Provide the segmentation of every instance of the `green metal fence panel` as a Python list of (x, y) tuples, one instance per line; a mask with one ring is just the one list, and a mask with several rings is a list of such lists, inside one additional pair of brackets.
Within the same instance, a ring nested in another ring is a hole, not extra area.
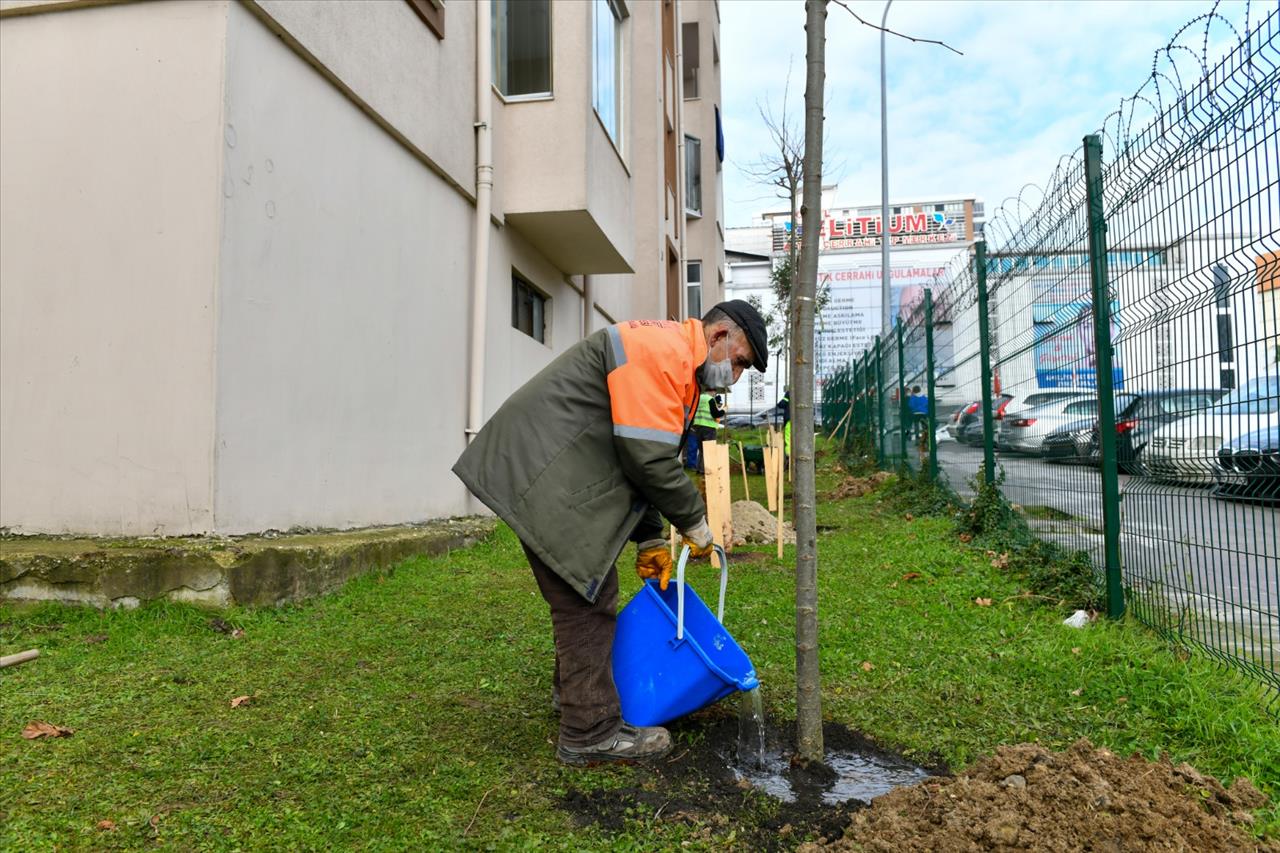
[(1103, 565), (1106, 588), (1107, 613), (1112, 618), (1119, 618), (1124, 612), (1119, 543), (1120, 539), (1120, 518), (1116, 430), (1100, 427), (1115, 422), (1115, 375), (1113, 369), (1111, 330), (1111, 296), (1108, 276), (1106, 224), (1103, 206), (1102, 145), (1099, 135), (1091, 135), (1084, 138), (1085, 173), (1089, 236), (1089, 260), (1095, 360), (1095, 384), (1098, 395), (1100, 468), (1102, 484), (1104, 553)]
[[(965, 496), (978, 481), (995, 482), (1038, 536), (1087, 555), (1108, 590), (1108, 614), (1127, 612), (1180, 643), (1239, 669), (1280, 698), (1280, 8), (1245, 5), (1229, 20), (1217, 5), (1180, 30), (1157, 55), (1150, 78), (1052, 171), (1047, 181), (996, 209), (970, 252), (946, 267), (927, 290), (921, 311), (898, 318), (895, 338), (879, 338), (843, 379), (844, 396), (881, 466), (926, 470)], [(908, 401), (917, 385), (928, 398), (927, 439), (908, 445), (916, 425)]]

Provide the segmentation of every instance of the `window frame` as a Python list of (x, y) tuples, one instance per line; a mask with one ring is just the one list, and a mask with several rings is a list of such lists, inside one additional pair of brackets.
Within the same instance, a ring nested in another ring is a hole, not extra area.
[(417, 16), (435, 35), (438, 39), (443, 40), (445, 36), (445, 0), (405, 0)]
[(504, 25), (501, 32), (506, 32), (507, 17), (498, 13), (500, 8), (511, 9), (511, 2), (529, 2), (529, 0), (488, 0), (491, 4), (491, 87), (507, 103), (513, 103), (554, 99), (555, 86), (554, 67), (554, 28), (551, 16), (552, 10), (552, 0), (545, 0), (548, 20), (546, 45), (547, 83), (547, 91), (519, 94), (509, 94), (503, 91), (500, 70), (502, 59), (507, 53), (499, 50), (499, 20), (503, 19)]
[[(703, 313), (702, 304), (703, 282), (703, 267), (702, 260), (686, 260), (685, 278), (686, 284), (686, 316), (690, 318), (700, 318)], [(698, 293), (698, 311), (694, 311), (691, 306), (691, 292), (696, 286)], [(696, 266), (697, 272), (697, 280), (695, 284), (692, 272)]]
[[(624, 82), (626, 66), (624, 51), (625, 47), (624, 26), (627, 16), (625, 10), (617, 0), (592, 0), (592, 103), (593, 109), (604, 130), (619, 152), (623, 151), (625, 116)], [(599, 15), (602, 6), (607, 7), (613, 19), (613, 69), (614, 121), (617, 125), (611, 133), (610, 123), (601, 112), (601, 106), (598, 100), (600, 93), (599, 39), (600, 31)]]
[[(548, 317), (551, 297), (513, 267), (511, 271), (512, 293), (512, 328), (545, 346), (549, 346)], [(539, 310), (530, 312), (530, 329), (527, 330), (520, 325), (520, 312), (523, 302), (523, 291), (535, 299)], [(539, 314), (541, 318), (541, 328), (538, 334), (534, 334), (533, 327), (534, 321)]]
[[(701, 139), (685, 132), (685, 185), (684, 190), (685, 200), (685, 215), (701, 217), (703, 213), (703, 195), (701, 158), (702, 152), (702, 143)], [(693, 161), (697, 164), (697, 197), (698, 204), (696, 208), (690, 206), (690, 191), (693, 172), (690, 168), (690, 145), (691, 141), (697, 149), (697, 154)]]

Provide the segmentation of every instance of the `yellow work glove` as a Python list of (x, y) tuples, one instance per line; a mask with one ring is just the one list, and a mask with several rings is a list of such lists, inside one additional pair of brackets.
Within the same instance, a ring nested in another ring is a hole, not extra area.
[(665, 591), (668, 586), (673, 567), (667, 541), (663, 539), (653, 539), (638, 543), (637, 549), (636, 572), (642, 580), (657, 579), (661, 590)]
[(682, 530), (683, 544), (689, 547), (691, 557), (698, 558), (706, 556), (712, 552), (714, 544), (712, 534), (705, 517), (694, 526), (687, 530)]

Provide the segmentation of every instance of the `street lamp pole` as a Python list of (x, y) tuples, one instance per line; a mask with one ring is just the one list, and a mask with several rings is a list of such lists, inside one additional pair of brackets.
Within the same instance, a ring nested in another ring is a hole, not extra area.
[(882, 307), (882, 333), (887, 335), (891, 325), (890, 247), (890, 222), (888, 186), (887, 134), (886, 61), (885, 57), (886, 45), (886, 37), (885, 26), (889, 9), (894, 0), (888, 0), (885, 5), (881, 26), (880, 64), (881, 80), (880, 100), (881, 104), (881, 161), (882, 183), (882, 213), (880, 226), (882, 281), (881, 287)]

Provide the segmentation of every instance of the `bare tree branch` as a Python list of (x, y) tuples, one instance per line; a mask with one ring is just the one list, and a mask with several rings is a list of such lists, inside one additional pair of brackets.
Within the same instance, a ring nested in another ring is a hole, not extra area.
[(864, 25), (876, 30), (900, 37), (916, 43), (934, 44), (945, 48), (959, 55), (965, 55), (960, 51), (940, 40), (918, 38), (873, 24), (863, 18), (842, 0), (830, 0), (835, 4), (842, 7), (857, 20)]

